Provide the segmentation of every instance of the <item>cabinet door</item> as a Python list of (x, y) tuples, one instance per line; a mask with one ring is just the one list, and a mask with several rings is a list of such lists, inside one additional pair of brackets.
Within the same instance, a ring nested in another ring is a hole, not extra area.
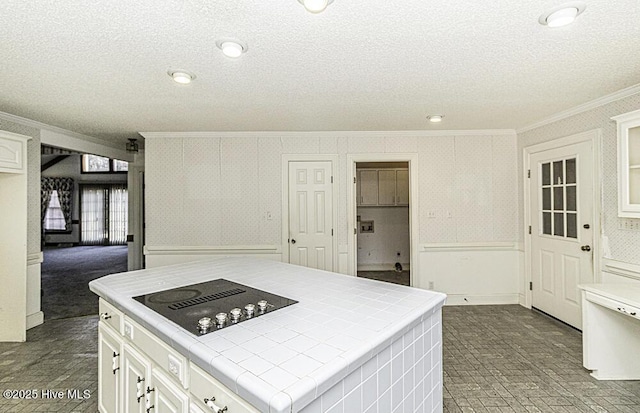
[(396, 170), (378, 170), (378, 205), (395, 205), (396, 189)]
[(120, 381), (120, 376), (122, 339), (101, 321), (98, 330), (98, 357), (99, 361), (98, 368), (98, 408), (101, 413), (115, 413), (119, 411), (120, 393), (119, 389)]
[(177, 386), (161, 371), (157, 369), (152, 369), (152, 384), (153, 386), (148, 394), (147, 403), (147, 408), (150, 413), (188, 413), (189, 409), (189, 398), (183, 389)]
[(150, 385), (151, 371), (151, 365), (147, 358), (134, 349), (128, 344), (124, 344), (122, 356), (122, 388), (123, 410), (126, 413), (144, 413), (146, 409), (145, 404), (145, 398), (147, 386)]
[(396, 205), (409, 205), (409, 179), (408, 170), (396, 170), (396, 198), (397, 196)]
[(364, 206), (371, 205), (377, 205), (378, 201), (378, 174), (376, 170), (360, 170), (360, 205)]

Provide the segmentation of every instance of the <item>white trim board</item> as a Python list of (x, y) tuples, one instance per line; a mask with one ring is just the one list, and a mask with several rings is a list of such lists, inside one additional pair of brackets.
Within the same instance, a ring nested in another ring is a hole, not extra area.
[(628, 278), (632, 280), (640, 280), (640, 265), (605, 258), (602, 261), (602, 270), (609, 273)]
[(607, 104), (636, 94), (640, 92), (640, 84), (637, 84), (615, 92), (574, 107), (551, 116), (535, 123), (516, 129), (516, 133), (519, 134), (547, 125), (567, 118)]
[(420, 244), (420, 251), (429, 252), (460, 251), (485, 251), (504, 250), (508, 251), (515, 250), (521, 250), (518, 242), (479, 242), (475, 243), (426, 243)]
[(81, 134), (80, 137), (68, 133), (43, 129), (40, 134), (41, 144), (58, 147), (84, 153), (93, 154), (130, 162), (134, 162), (134, 154), (130, 153), (123, 149), (119, 149), (103, 143), (99, 143), (83, 138)]
[(146, 256), (163, 255), (216, 255), (239, 254), (278, 254), (282, 252), (279, 245), (237, 245), (235, 246), (144, 246), (144, 253)]
[(499, 294), (485, 295), (463, 294), (447, 294), (445, 306), (472, 305), (500, 305), (519, 304), (519, 294)]
[(515, 136), (517, 132), (513, 129), (479, 129), (477, 130), (416, 130), (394, 131), (214, 131), (192, 132), (186, 131), (164, 132), (140, 132), (138, 133), (146, 139), (165, 138), (222, 138), (271, 137), (275, 138), (282, 137), (353, 137), (357, 138), (378, 137), (410, 137), (457, 136), (487, 136), (508, 135)]

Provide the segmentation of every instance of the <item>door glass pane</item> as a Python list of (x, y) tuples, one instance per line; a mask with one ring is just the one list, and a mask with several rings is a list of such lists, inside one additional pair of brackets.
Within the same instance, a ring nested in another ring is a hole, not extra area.
[(553, 190), (553, 200), (554, 210), (563, 210), (564, 203), (563, 196), (563, 187), (554, 187)]
[(573, 238), (577, 238), (577, 214), (573, 213), (567, 213), (567, 237)]
[(545, 185), (549, 185), (551, 184), (550, 175), (550, 163), (544, 163), (546, 164), (542, 164), (542, 184)]
[(564, 236), (564, 214), (562, 213), (554, 213), (554, 235), (560, 236)]
[(567, 204), (566, 209), (569, 211), (576, 211), (577, 204), (576, 195), (576, 187), (574, 186), (567, 186), (566, 189), (566, 202)]
[(562, 161), (557, 161), (553, 163), (553, 184), (555, 185), (559, 185), (563, 184), (564, 180), (563, 179), (563, 172)]
[(576, 183), (576, 160), (577, 159), (573, 158), (572, 159), (568, 159), (565, 161), (566, 169), (566, 183), (569, 184)]
[(543, 212), (542, 216), (543, 220), (543, 226), (542, 224), (543, 230), (543, 234), (551, 235), (551, 213), (549, 212)]
[(551, 188), (543, 188), (542, 191), (542, 205), (543, 210), (551, 210)]

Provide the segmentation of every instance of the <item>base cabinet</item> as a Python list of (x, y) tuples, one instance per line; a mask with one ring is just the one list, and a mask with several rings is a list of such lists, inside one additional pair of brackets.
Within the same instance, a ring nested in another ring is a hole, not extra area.
[(99, 374), (98, 405), (100, 413), (209, 413), (213, 412), (240, 413), (258, 413), (255, 408), (206, 372), (189, 362), (185, 358), (141, 326), (101, 299), (100, 301), (101, 317), (98, 328), (99, 357)]

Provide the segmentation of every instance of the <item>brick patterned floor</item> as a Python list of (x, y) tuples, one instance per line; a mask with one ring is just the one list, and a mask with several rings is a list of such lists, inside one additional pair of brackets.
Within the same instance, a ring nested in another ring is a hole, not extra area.
[[(444, 412), (609, 412), (640, 413), (640, 381), (596, 381), (582, 365), (581, 333), (540, 313), (514, 305), (510, 306), (473, 306), (445, 307), (443, 314), (444, 383)], [(57, 400), (48, 399), (26, 400), (0, 398), (0, 412), (97, 412), (97, 317), (80, 317), (61, 320), (52, 320), (28, 331), (27, 343), (0, 343), (0, 391), (36, 389), (41, 394), (42, 390), (90, 390), (90, 399), (82, 400), (67, 397)]]
[(459, 306), (445, 307), (443, 314), (444, 392), (444, 412), (615, 412), (640, 413), (640, 381), (598, 381), (591, 377), (588, 370), (582, 368), (582, 336), (580, 332), (538, 312), (529, 310), (517, 305), (507, 306)]

